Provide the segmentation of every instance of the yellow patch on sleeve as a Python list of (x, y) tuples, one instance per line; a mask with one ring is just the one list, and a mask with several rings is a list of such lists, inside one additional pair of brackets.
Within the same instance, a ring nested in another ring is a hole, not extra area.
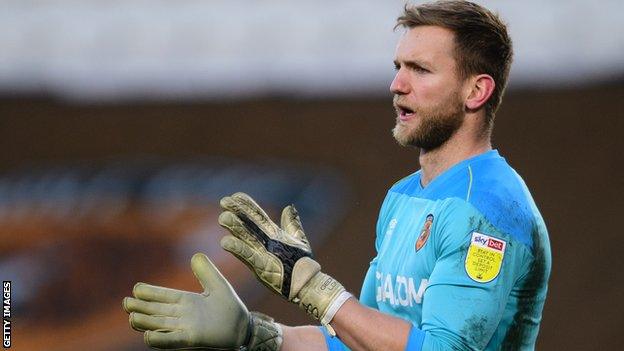
[(500, 272), (506, 246), (506, 242), (502, 240), (476, 232), (472, 233), (471, 241), (465, 261), (465, 268), (468, 276), (476, 282), (485, 283), (490, 282), (496, 278)]

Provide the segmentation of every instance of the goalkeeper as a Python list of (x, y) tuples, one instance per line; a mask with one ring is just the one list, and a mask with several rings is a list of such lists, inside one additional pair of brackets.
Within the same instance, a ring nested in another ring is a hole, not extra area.
[(406, 29), (397, 46), (395, 58), (396, 75), (390, 87), (397, 116), (393, 136), (402, 145), (420, 148), (420, 170), (392, 185), (383, 203), (376, 228), (376, 249), (357, 301), (337, 280), (324, 273), (312, 253), (295, 208), (289, 205), (283, 210), (279, 226), (272, 222), (256, 202), (242, 192), (223, 198), (219, 223), (232, 233), (221, 240), (222, 247), (244, 262), (268, 289), (297, 305), (322, 326), (289, 327), (278, 324), (266, 315), (248, 311), (229, 285), (204, 255), (193, 256), (193, 270), (205, 289), (202, 295), (138, 283), (133, 290), (134, 297), (123, 300), (132, 327), (143, 332), (147, 345), (163, 349), (248, 350), (443, 350), (534, 350), (546, 294), (551, 262), (548, 236), (543, 220), (522, 179), (490, 145), (494, 116), (501, 100), (512, 59), (512, 50), (506, 27), (497, 16), (478, 5), (464, 1), (443, 1), (406, 8), (397, 25)]

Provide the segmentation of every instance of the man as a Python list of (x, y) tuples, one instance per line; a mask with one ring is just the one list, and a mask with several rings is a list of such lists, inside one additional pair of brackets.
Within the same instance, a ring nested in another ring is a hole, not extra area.
[(550, 248), (545, 225), (523, 181), (490, 144), (494, 116), (504, 91), (512, 57), (512, 46), (505, 27), (498, 17), (478, 5), (461, 1), (445, 1), (406, 8), (397, 25), (406, 29), (397, 46), (395, 59), (396, 75), (391, 85), (397, 117), (393, 135), (401, 145), (419, 147), (421, 169), (392, 186), (383, 202), (377, 226), (376, 257), (372, 260), (358, 302), (335, 280), (322, 272), (313, 257), (294, 206), (284, 208), (280, 227), (273, 223), (259, 206), (247, 195), (238, 193), (220, 200), (223, 210), (218, 222), (232, 233), (221, 241), (222, 246), (243, 261), (269, 289), (301, 307), (324, 326), (287, 327), (277, 324), (269, 317), (247, 311), (227, 282), (205, 256), (199, 254), (193, 257), (193, 269), (205, 288), (203, 295), (138, 284), (134, 290), (135, 298), (124, 299), (124, 308), (131, 313), (130, 322), (134, 328), (143, 331), (148, 345), (163, 348), (207, 347), (212, 349), (289, 350), (383, 350), (491, 350), (502, 349), (525, 350), (534, 348), (542, 313), (550, 270)]

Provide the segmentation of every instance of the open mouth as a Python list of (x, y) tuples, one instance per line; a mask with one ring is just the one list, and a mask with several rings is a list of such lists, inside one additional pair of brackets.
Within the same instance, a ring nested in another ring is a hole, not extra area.
[(406, 121), (407, 120), (414, 116), (414, 111), (404, 106), (396, 105), (395, 104), (395, 108), (399, 117), (402, 121)]

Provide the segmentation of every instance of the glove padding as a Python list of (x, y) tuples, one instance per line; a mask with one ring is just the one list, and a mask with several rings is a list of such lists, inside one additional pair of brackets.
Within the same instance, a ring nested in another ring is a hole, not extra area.
[(250, 313), (235, 292), (229, 283), (206, 256), (198, 253), (191, 260), (192, 270), (204, 289), (202, 294), (139, 283), (133, 287), (134, 298), (126, 297), (123, 301), (123, 309), (130, 314), (129, 321), (133, 329), (144, 333), (144, 342), (152, 348), (171, 350), (235, 350), (278, 351), (282, 341), (281, 327), (267, 316), (254, 312)]
[(221, 241), (221, 246), (233, 254), (249, 267), (259, 280), (271, 290), (288, 300), (298, 305), (314, 318), (326, 325), (330, 322), (337, 310), (349, 296), (342, 285), (331, 277), (321, 272), (321, 267), (313, 258), (312, 251), (304, 232), (297, 212), (292, 204), (283, 209), (281, 217), (281, 226), (277, 226), (252, 198), (243, 193), (236, 193), (230, 196), (222, 198), (220, 204), (224, 211), (219, 217), (219, 224), (230, 231), (231, 235), (224, 236)]

